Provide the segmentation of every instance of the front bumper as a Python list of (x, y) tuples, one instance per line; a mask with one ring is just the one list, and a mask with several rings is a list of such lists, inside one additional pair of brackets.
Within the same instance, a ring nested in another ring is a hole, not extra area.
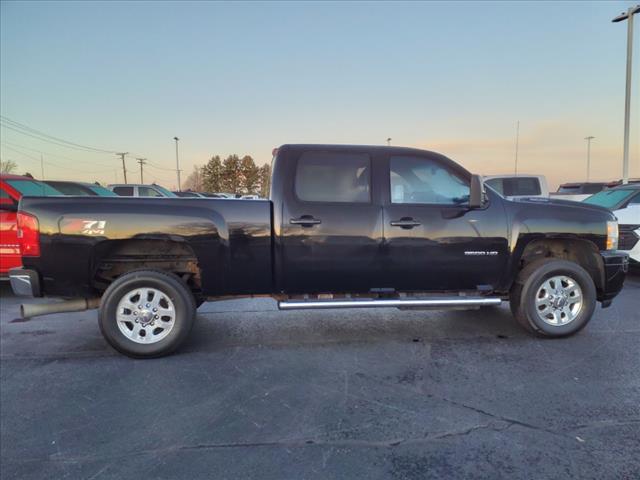
[(14, 293), (19, 296), (38, 297), (42, 296), (40, 278), (37, 272), (33, 270), (18, 268), (9, 270), (9, 278), (11, 287)]
[(602, 251), (601, 255), (604, 267), (602, 274), (601, 287), (598, 293), (598, 300), (602, 302), (602, 306), (606, 307), (610, 305), (613, 298), (619, 294), (623, 287), (624, 281), (629, 268), (629, 257), (626, 253), (618, 251)]

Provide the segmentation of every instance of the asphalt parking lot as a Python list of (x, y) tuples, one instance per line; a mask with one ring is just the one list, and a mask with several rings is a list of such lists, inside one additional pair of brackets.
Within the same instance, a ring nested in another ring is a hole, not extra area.
[(120, 478), (321, 479), (332, 478), (393, 479), (453, 478), (640, 478), (640, 275), (629, 278), (624, 291), (608, 310), (599, 309), (590, 325), (574, 338), (545, 341), (528, 335), (518, 328), (505, 307), (493, 311), (443, 312), (386, 310), (302, 312), (279, 312), (268, 298), (203, 304), (190, 342), (178, 354), (157, 360), (135, 361), (113, 352), (100, 337), (95, 312), (54, 315), (24, 322), (17, 319), (19, 302), (4, 283), (1, 287), (0, 389), (1, 423), (1, 478)]

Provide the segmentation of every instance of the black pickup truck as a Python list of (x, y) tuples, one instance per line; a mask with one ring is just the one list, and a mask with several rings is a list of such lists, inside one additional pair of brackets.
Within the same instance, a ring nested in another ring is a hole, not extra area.
[(24, 197), (19, 205), (18, 224), (24, 266), (9, 273), (15, 294), (67, 298), (64, 302), (22, 306), (23, 317), (99, 307), (99, 325), (107, 341), (120, 352), (135, 357), (153, 357), (170, 353), (186, 339), (194, 321), (196, 309), (202, 301), (259, 295), (275, 297), (281, 310), (304, 309), (387, 307), (424, 309), (435, 308), (481, 308), (509, 301), (514, 317), (529, 331), (548, 337), (568, 336), (586, 326), (599, 302), (606, 308), (622, 288), (628, 265), (627, 255), (617, 251), (618, 230), (615, 216), (603, 208), (578, 203), (538, 199), (510, 201), (482, 185), (482, 180), (441, 154), (416, 149), (395, 147), (320, 145), (285, 145), (274, 151), (271, 200), (245, 200), (190, 198)]

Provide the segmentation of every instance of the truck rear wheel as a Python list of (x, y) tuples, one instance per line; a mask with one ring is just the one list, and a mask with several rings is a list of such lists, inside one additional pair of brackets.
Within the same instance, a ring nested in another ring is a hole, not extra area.
[(183, 343), (188, 336), (194, 323), (196, 307), (195, 300), (187, 285), (174, 274), (158, 270), (137, 270), (122, 275), (109, 286), (102, 298), (99, 313), (99, 323), (102, 334), (109, 344), (121, 353), (136, 358), (151, 358), (170, 354)]
[(527, 330), (548, 337), (560, 337), (572, 335), (584, 328), (594, 313), (596, 302), (596, 292), (593, 280), (587, 271), (577, 264), (573, 262), (551, 258), (546, 258), (531, 263), (521, 271), (512, 289), (510, 296), (510, 304), (512, 312), (517, 321)]

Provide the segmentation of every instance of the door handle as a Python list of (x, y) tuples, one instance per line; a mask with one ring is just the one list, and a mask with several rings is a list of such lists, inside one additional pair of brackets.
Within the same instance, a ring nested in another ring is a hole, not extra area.
[(309, 215), (304, 215), (298, 218), (290, 218), (290, 224), (295, 225), (300, 225), (304, 227), (310, 227), (314, 225), (321, 224), (321, 220)]
[(404, 229), (410, 229), (421, 225), (421, 223), (414, 220), (413, 218), (409, 217), (404, 217), (399, 220), (390, 222), (390, 225), (400, 227)]

